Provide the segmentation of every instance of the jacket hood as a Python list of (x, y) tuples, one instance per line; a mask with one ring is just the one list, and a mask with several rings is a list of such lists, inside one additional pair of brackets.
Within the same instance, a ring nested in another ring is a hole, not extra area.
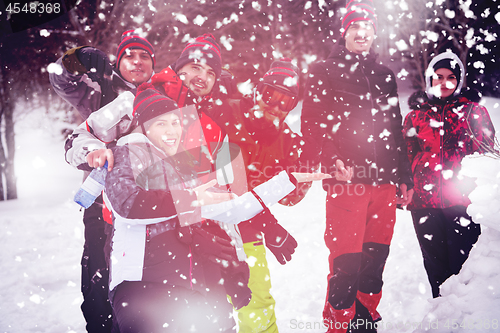
[(437, 98), (432, 91), (432, 77), (434, 74), (434, 67), (439, 61), (444, 60), (450, 60), (451, 63), (459, 66), (460, 70), (460, 77), (456, 88), (452, 96), (456, 96), (460, 94), (463, 84), (465, 77), (465, 70), (463, 64), (456, 54), (452, 52), (448, 51), (443, 53), (442, 53), (437, 56), (433, 58), (429, 64), (425, 73), (426, 93), (428, 98), (431, 99)]

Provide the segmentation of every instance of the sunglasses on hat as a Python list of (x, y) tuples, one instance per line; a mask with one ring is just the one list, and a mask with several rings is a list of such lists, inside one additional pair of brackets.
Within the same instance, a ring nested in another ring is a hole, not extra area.
[(261, 100), (267, 105), (271, 107), (278, 105), (280, 110), (283, 112), (290, 112), (297, 105), (298, 101), (298, 97), (292, 94), (288, 91), (284, 89), (274, 86), (268, 84), (264, 84), (258, 89), (261, 94)]

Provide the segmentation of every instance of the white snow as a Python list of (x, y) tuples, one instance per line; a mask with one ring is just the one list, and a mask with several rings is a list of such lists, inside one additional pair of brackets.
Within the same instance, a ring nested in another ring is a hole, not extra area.
[[(79, 307), (82, 300), (80, 289), (80, 261), (83, 243), (82, 211), (71, 199), (81, 183), (82, 174), (65, 163), (63, 155), (63, 141), (59, 133), (60, 125), (47, 119), (43, 112), (34, 111), (16, 122), (16, 159), (19, 199), (0, 202), (0, 332), (85, 332), (85, 323)], [(500, 161), (485, 157), (471, 157), (464, 160), (464, 174), (478, 177), (478, 187), (470, 196), (473, 202), (468, 211), (482, 226), (482, 234), (459, 275), (451, 277), (442, 287), (443, 298), (433, 299), (422, 262), (422, 258), (409, 212), (398, 210), (394, 236), (384, 274), (383, 296), (379, 308), (383, 319), (378, 332), (493, 332), (498, 330), (500, 315), (500, 227), (498, 220), (499, 206)], [(323, 332), (321, 314), (325, 299), (328, 265), (328, 253), (323, 240), (325, 213), (325, 194), (319, 183), (313, 186), (304, 200), (294, 207), (273, 206), (272, 210), (281, 222), (294, 236), (299, 244), (291, 262), (281, 266), (272, 255), (268, 257), (272, 278), (278, 324), (280, 332)], [(495, 124), (500, 130), (500, 113), (498, 100), (486, 99), (486, 105)], [(293, 112), (288, 119), (294, 129), (299, 130), (299, 113)], [(406, 96), (400, 101), (403, 107)]]

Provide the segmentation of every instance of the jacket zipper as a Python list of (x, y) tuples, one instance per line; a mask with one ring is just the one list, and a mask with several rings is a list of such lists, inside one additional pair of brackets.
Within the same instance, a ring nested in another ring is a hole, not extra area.
[[(373, 109), (369, 112), (372, 113), (372, 110), (376, 108), (374, 106), (373, 95), (371, 89), (370, 82), (368, 78), (365, 73), (363, 63), (362, 65), (360, 60), (360, 65), (361, 71), (367, 83), (368, 88), (368, 92), (370, 95), (370, 100), (372, 108)], [(374, 162), (377, 168), (376, 176), (377, 174), (378, 176), (377, 154), (376, 147), (376, 143), (375, 141), (373, 145), (374, 159), (373, 163)], [(373, 140), (376, 140), (375, 135), (375, 120), (373, 117), (371, 122), (372, 128), (372, 134), (374, 135)], [(378, 179), (377, 177), (376, 182), (378, 185)]]
[(194, 289), (193, 284), (193, 261), (192, 263), (193, 258), (193, 254), (192, 249), (190, 244), (189, 247), (189, 255), (190, 267), (189, 271), (190, 287), (192, 291)]
[(444, 120), (444, 116), (446, 105), (444, 105), (441, 113), (440, 114), (440, 120), (442, 124), (442, 128), (443, 134), (439, 133), (440, 137), (440, 157), (441, 171), (441, 175), (439, 178), (439, 190), (440, 206), (442, 209), (443, 205), (443, 186), (442, 173), (444, 169), (444, 145), (444, 137), (445, 131)]

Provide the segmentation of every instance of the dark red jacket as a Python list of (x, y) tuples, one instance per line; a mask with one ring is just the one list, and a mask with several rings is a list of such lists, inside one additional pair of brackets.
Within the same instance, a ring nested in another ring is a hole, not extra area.
[[(265, 182), (284, 170), (288, 172), (306, 172), (310, 170), (301, 170), (299, 164), (300, 153), (304, 143), (302, 137), (291, 130), (287, 124), (283, 122), (279, 128), (256, 126), (257, 120), (249, 120), (247, 115), (254, 106), (253, 100), (246, 98), (224, 100), (220, 105), (215, 107), (211, 116), (221, 127), (228, 136), (230, 143), (236, 145), (241, 153), (244, 164), (247, 184), (247, 189), (250, 190)], [(311, 181), (297, 185), (297, 189), (281, 200), (280, 204), (291, 206), (297, 204), (304, 197), (311, 185)], [(260, 232), (248, 223), (243, 222), (238, 225), (244, 242), (257, 241)]]
[(464, 157), (475, 152), (485, 153), (485, 146), (493, 147), (495, 131), (486, 108), (463, 97), (458, 97), (447, 101), (426, 101), (414, 108), (406, 117), (404, 123), (404, 134), (414, 179), (414, 191), (413, 200), (407, 208), (412, 210), (426, 208), (444, 208), (459, 205), (468, 206), (470, 202), (468, 196), (475, 186), (474, 179), (461, 175), (461, 162)]

